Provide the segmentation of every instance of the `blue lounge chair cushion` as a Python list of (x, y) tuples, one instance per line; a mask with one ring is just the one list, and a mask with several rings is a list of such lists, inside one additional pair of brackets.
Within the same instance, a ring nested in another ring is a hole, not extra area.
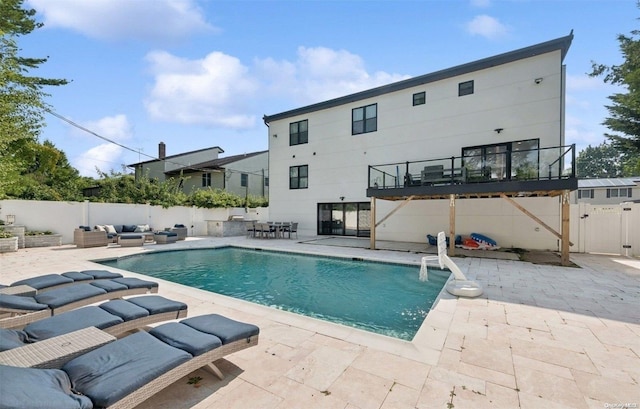
[(132, 277), (124, 277), (122, 278), (117, 278), (112, 280), (112, 281), (122, 284), (126, 285), (129, 289), (139, 288), (144, 288), (151, 289), (159, 287), (157, 282), (144, 280)]
[(93, 405), (90, 399), (85, 396), (75, 394), (72, 392), (70, 380), (64, 372), (58, 369), (40, 369), (15, 367), (0, 365), (0, 378), (2, 382), (2, 397), (0, 401), (0, 408), (25, 409), (43, 408), (52, 409), (92, 409)]
[(97, 280), (99, 281), (94, 281), (90, 283), (92, 285), (96, 287), (101, 288), (108, 292), (110, 292), (122, 290), (126, 290), (129, 288), (125, 285), (112, 280)]
[(109, 313), (119, 317), (126, 321), (132, 321), (130, 320), (146, 317), (150, 315), (149, 311), (132, 303), (128, 300), (120, 299), (113, 300), (100, 304), (99, 307)]
[(24, 296), (20, 296), (5, 294), (0, 294), (0, 308), (11, 309), (26, 310), (33, 311), (37, 311), (44, 310), (50, 307), (46, 304), (37, 302), (33, 297)]
[(123, 277), (122, 274), (109, 271), (105, 270), (83, 270), (82, 273), (85, 274), (92, 276), (95, 279), (110, 279), (119, 278)]
[(45, 288), (65, 284), (71, 284), (74, 280), (70, 278), (63, 276), (59, 274), (47, 274), (40, 276), (34, 277), (17, 281), (12, 284), (12, 286), (23, 285), (27, 285), (37, 290)]
[(76, 271), (68, 271), (70, 272), (65, 272), (61, 274), (63, 276), (71, 279), (75, 282), (89, 281), (95, 279), (90, 275), (86, 274), (82, 272)]
[(217, 314), (209, 314), (185, 319), (180, 322), (202, 332), (214, 335), (221, 339), (223, 344), (226, 344), (234, 341), (251, 337), (259, 334), (259, 328), (254, 325), (233, 320)]
[(217, 337), (213, 335), (201, 332), (186, 325), (174, 322), (158, 326), (150, 330), (149, 333), (167, 344), (185, 351), (194, 356), (200, 355), (222, 345), (222, 341)]
[(158, 295), (145, 295), (147, 296), (132, 297), (127, 299), (127, 301), (145, 309), (151, 314), (156, 314), (175, 311), (186, 310), (187, 308), (187, 304), (181, 302), (170, 300)]
[(59, 288), (41, 294), (37, 294), (34, 298), (38, 303), (47, 304), (50, 308), (54, 309), (67, 304), (106, 293), (106, 291), (93, 285), (85, 283)]
[(70, 311), (31, 323), (25, 326), (23, 330), (28, 336), (29, 342), (35, 342), (50, 338), (93, 326), (101, 329), (122, 323), (123, 319), (104, 310), (97, 306), (89, 306), (83, 308)]
[(103, 346), (74, 359), (65, 364), (62, 369), (68, 374), (75, 390), (90, 398), (96, 407), (107, 407), (116, 402), (170, 370), (191, 359), (191, 355), (184, 351), (170, 346), (151, 335), (145, 332), (139, 332)]
[(27, 335), (24, 331), (0, 328), (0, 351), (4, 351), (23, 346), (23, 345), (27, 343)]

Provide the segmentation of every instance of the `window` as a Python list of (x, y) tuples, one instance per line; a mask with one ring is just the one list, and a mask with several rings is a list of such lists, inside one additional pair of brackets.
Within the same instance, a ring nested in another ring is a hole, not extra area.
[(301, 121), (290, 123), (290, 146), (301, 144), (305, 144), (308, 143), (308, 120)]
[(303, 165), (301, 166), (294, 166), (290, 167), (290, 189), (304, 189), (308, 187), (308, 165)]
[(528, 140), (462, 148), (463, 164), (467, 169), (467, 175), (470, 180), (481, 181), (492, 179), (501, 180), (505, 179), (520, 180), (533, 180), (539, 178), (539, 141), (535, 139)]
[(211, 185), (211, 173), (203, 173), (202, 176), (202, 187), (210, 187)]
[(240, 183), (241, 187), (247, 187), (248, 185), (248, 174), (244, 173), (242, 173)]
[(606, 197), (608, 198), (623, 197), (627, 197), (631, 198), (632, 196), (632, 189), (630, 188), (608, 188)]
[(265, 187), (269, 187), (269, 177), (265, 177), (264, 180), (264, 185)]
[(421, 93), (417, 93), (413, 94), (413, 106), (415, 106), (425, 104), (426, 100), (426, 93), (424, 92), (419, 92)]
[(363, 107), (352, 109), (352, 135), (360, 134), (365, 133), (377, 131), (377, 104), (374, 104)]
[(585, 199), (594, 198), (594, 189), (579, 189), (578, 192), (578, 199)]
[(467, 81), (465, 82), (459, 83), (459, 96), (463, 96), (473, 94), (474, 92), (474, 82), (472, 79), (471, 81)]

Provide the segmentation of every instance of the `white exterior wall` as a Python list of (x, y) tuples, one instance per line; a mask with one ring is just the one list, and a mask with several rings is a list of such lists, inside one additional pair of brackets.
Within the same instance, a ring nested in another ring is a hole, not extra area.
[[(225, 179), (225, 190), (235, 193), (243, 197), (247, 194), (250, 196), (261, 196), (268, 197), (268, 187), (264, 187), (264, 178), (268, 176), (268, 152), (243, 159), (242, 159), (225, 166), (226, 170)], [(241, 187), (241, 173), (248, 173), (248, 187)]]
[[(273, 121), (269, 124), (270, 214), (273, 220), (292, 220), (300, 222), (299, 229), (306, 234), (315, 234), (317, 230), (317, 204), (332, 202), (363, 202), (371, 201), (366, 196), (368, 166), (390, 163), (460, 156), (463, 147), (539, 138), (541, 148), (564, 144), (562, 128), (564, 71), (561, 62), (561, 51), (556, 51), (475, 72), (301, 115)], [(504, 238), (503, 247), (557, 248), (557, 240), (550, 234), (532, 246), (528, 234), (517, 237), (510, 234), (521, 230), (516, 227), (508, 227), (502, 232), (495, 231), (495, 226), (516, 226), (524, 221), (520, 215), (510, 217), (511, 210), (501, 205), (497, 214), (495, 201), (482, 199), (471, 201), (458, 201), (456, 227), (460, 235), (477, 231)], [(448, 227), (448, 200), (414, 202), (394, 214), (377, 233), (377, 240), (423, 241), (427, 233), (438, 232), (423, 215), (433, 214), (432, 220), (440, 220)], [(377, 132), (351, 135), (351, 109), (377, 103)], [(305, 189), (289, 189), (289, 166), (309, 165), (309, 187)], [(289, 147), (289, 123), (308, 119), (308, 143)], [(458, 83), (474, 80), (474, 94), (458, 97)], [(495, 216), (506, 216), (507, 220), (491, 218), (492, 222), (474, 229), (478, 216), (487, 212)], [(377, 220), (398, 204), (377, 200)], [(559, 205), (554, 204), (549, 215), (542, 215), (551, 224), (559, 225)], [(426, 104), (412, 107), (412, 94), (426, 91)], [(495, 132), (495, 128), (504, 128), (500, 134)], [(536, 85), (535, 78), (542, 78), (542, 82)], [(470, 213), (465, 217), (465, 205)]]

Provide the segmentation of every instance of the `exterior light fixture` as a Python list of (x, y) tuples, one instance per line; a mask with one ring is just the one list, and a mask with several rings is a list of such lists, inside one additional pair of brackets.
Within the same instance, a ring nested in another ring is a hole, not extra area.
[(539, 84), (544, 80), (542, 79), (544, 78), (541, 77), (537, 78), (534, 80), (535, 84)]
[(498, 128), (494, 129), (495, 132), (499, 134), (505, 129), (502, 128)]

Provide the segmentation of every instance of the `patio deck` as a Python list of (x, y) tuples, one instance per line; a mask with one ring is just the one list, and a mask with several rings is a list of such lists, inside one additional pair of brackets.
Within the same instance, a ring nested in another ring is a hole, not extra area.
[[(324, 408), (358, 409), (449, 408), (574, 408), (639, 407), (640, 396), (640, 259), (572, 253), (571, 258), (580, 268), (537, 265), (519, 261), (469, 257), (454, 259), (468, 278), (480, 281), (486, 289), (482, 299), (460, 299), (444, 294), (431, 311), (414, 340), (406, 342), (265, 307), (160, 280), (159, 294), (188, 303), (190, 316), (215, 312), (259, 325), (261, 329), (260, 343), (257, 347), (231, 355), (219, 365), (226, 377), (223, 381), (202, 370), (186, 377), (142, 404), (138, 408), (259, 408), (263, 409)], [(73, 246), (25, 249), (0, 255), (0, 282), (6, 283), (44, 273), (101, 268), (90, 260), (158, 250), (169, 250), (168, 246), (146, 245), (142, 247), (112, 247), (77, 249)], [(171, 245), (171, 249), (229, 244), (413, 263), (418, 267), (422, 254), (411, 251), (369, 250), (357, 247), (325, 246), (311, 243), (320, 237), (302, 237), (298, 240), (268, 240), (239, 237), (221, 238), (193, 238)], [(190, 376), (202, 376), (199, 389), (186, 383)], [(142, 277), (133, 273), (122, 272), (126, 275)]]

